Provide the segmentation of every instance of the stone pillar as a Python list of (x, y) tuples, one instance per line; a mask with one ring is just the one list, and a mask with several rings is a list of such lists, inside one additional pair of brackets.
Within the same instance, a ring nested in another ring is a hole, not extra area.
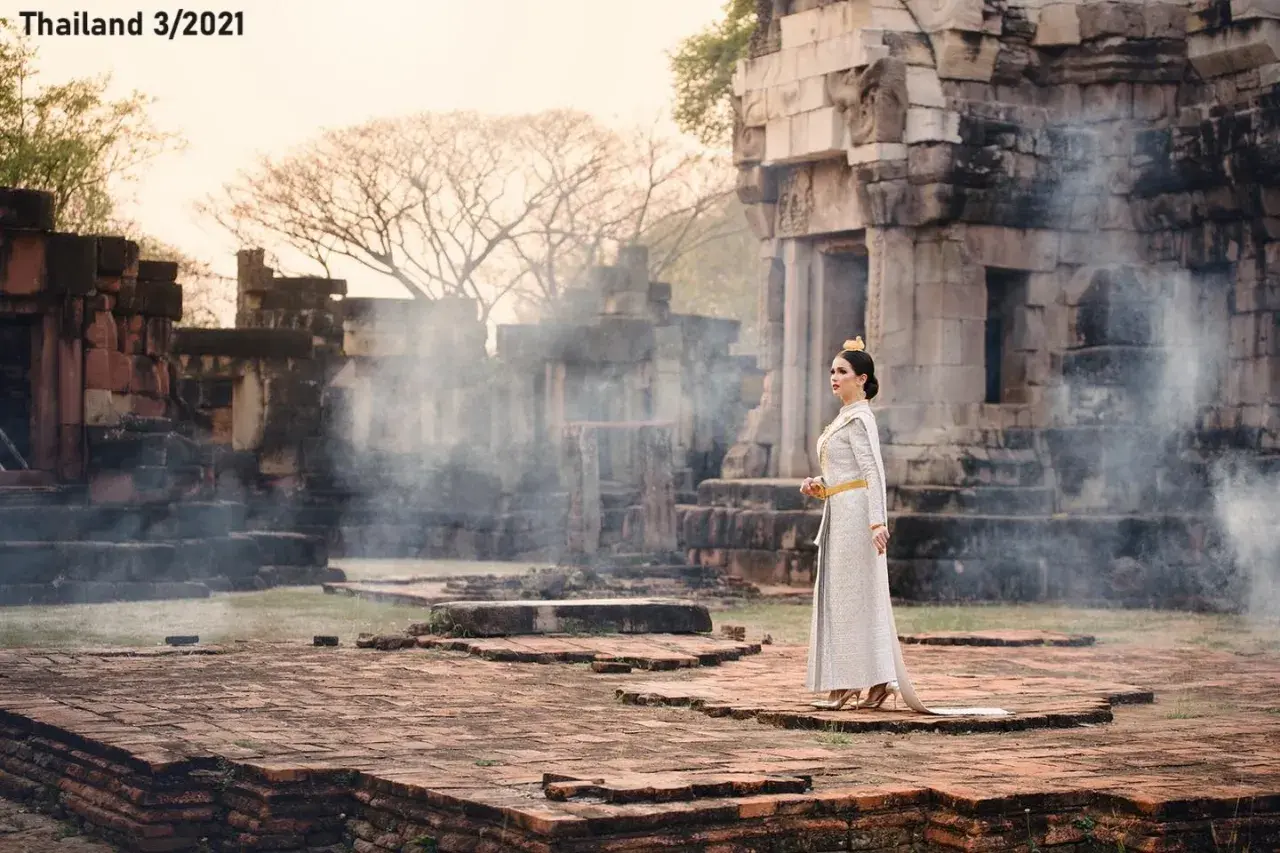
[(762, 397), (758, 406), (747, 413), (745, 424), (737, 441), (726, 454), (722, 467), (722, 477), (726, 479), (746, 479), (777, 475), (779, 467), (777, 448), (780, 440), (782, 369), (782, 354), (785, 335), (785, 267), (781, 253), (781, 240), (766, 239), (761, 242), (760, 260), (759, 345), (758, 367), (764, 372)]
[(576, 423), (566, 425), (563, 430), (566, 483), (569, 493), (569, 510), (566, 534), (567, 557), (571, 560), (588, 560), (599, 551), (602, 524), (600, 483), (598, 431), (597, 426)]
[(640, 499), (643, 522), (643, 548), (646, 553), (668, 553), (678, 548), (675, 506), (675, 490), (673, 464), (673, 428), (665, 425), (652, 425), (639, 428), (638, 442), (641, 489)]
[[(59, 477), (64, 481), (79, 481), (85, 473), (84, 444), (84, 338), (80, 335), (61, 335), (58, 342), (59, 451)], [(71, 329), (78, 331), (84, 328), (85, 316), (84, 299), (72, 299), (66, 305), (64, 318)]]
[(778, 460), (778, 477), (804, 477), (812, 474), (806, 445), (808, 437), (806, 430), (810, 349), (810, 293), (813, 271), (814, 250), (807, 242), (788, 240), (784, 242), (783, 255), (785, 266), (784, 303), (784, 335), (782, 356), (781, 425), (780, 444), (775, 449)]
[(655, 346), (652, 417), (657, 420), (671, 422), (677, 426), (672, 441), (680, 458), (687, 458), (688, 452), (693, 449), (694, 437), (692, 429), (681, 429), (682, 425), (687, 423), (692, 427), (693, 418), (684, 416), (685, 400), (682, 359), (685, 343), (683, 328), (679, 325), (655, 327)]
[(906, 378), (911, 374), (903, 369), (915, 365), (916, 283), (915, 245), (910, 231), (897, 228), (868, 228), (866, 234), (869, 259), (866, 319), (866, 345), (876, 362), (882, 390), (876, 401), (882, 404), (903, 400), (908, 389), (890, 380), (896, 375)]

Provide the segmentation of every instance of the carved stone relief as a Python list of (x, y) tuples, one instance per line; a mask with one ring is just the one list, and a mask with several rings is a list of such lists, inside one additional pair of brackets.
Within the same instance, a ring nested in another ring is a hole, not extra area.
[(766, 134), (764, 127), (748, 127), (737, 121), (735, 131), (733, 149), (733, 163), (739, 166), (758, 163), (764, 159)]
[(809, 221), (815, 206), (811, 166), (798, 166), (788, 171), (780, 181), (778, 197), (776, 234), (780, 237), (807, 235), (809, 228)]
[(833, 103), (842, 111), (852, 146), (873, 143), (901, 142), (905, 132), (908, 103), (905, 63), (893, 57), (884, 57), (873, 62), (860, 72), (853, 70), (832, 73), (828, 78), (828, 92)]

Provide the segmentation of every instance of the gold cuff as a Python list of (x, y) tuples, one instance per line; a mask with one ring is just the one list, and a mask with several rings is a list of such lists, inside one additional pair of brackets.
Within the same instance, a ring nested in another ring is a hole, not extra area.
[(887, 526), (883, 523), (878, 523), (870, 526), (870, 530), (874, 532), (875, 531), (881, 528), (885, 528)]

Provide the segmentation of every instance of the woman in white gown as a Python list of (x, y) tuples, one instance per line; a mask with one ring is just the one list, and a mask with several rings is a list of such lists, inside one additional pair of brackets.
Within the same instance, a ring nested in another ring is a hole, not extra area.
[(824, 500), (823, 516), (817, 539), (818, 551), (808, 663), (807, 687), (811, 692), (828, 692), (828, 699), (812, 703), (825, 710), (841, 710), (853, 699), (855, 708), (879, 708), (889, 696), (900, 696), (911, 709), (928, 714), (1005, 714), (998, 708), (928, 709), (916, 696), (905, 667), (891, 607), (886, 554), (889, 538), (884, 471), (876, 422), (869, 403), (878, 393), (874, 362), (859, 338), (845, 342), (843, 351), (832, 361), (830, 377), (832, 391), (844, 405), (817, 441), (822, 476), (803, 480), (802, 493)]

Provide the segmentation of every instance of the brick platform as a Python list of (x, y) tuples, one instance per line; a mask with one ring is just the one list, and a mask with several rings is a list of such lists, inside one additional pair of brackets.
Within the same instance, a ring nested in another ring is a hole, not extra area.
[[(1153, 690), (1154, 703), (1115, 707), (1112, 722), (1084, 727), (957, 735), (817, 732), (776, 728), (748, 719), (618, 703), (614, 691), (635, 685), (636, 675), (601, 675), (582, 668), (482, 661), (463, 653), (417, 649), (388, 653), (341, 648), (255, 646), (219, 654), (112, 657), (33, 651), (0, 652), (0, 792), (12, 797), (51, 798), (131, 850), (499, 851), (959, 850), (1092, 849), (1167, 850), (1272, 850), (1280, 840), (1280, 660), (1197, 649), (910, 647), (906, 653), (922, 696), (939, 705), (974, 701), (1026, 710), (1042, 700), (1107, 702), (1119, 684)], [(759, 653), (719, 667), (682, 669), (653, 682), (746, 705), (799, 701), (804, 649), (766, 646)]]
[(812, 729), (833, 732), (935, 732), (944, 733), (1011, 732), (1042, 728), (1063, 728), (1112, 722), (1114, 705), (1152, 702), (1154, 694), (1147, 688), (1105, 680), (1057, 675), (1047, 677), (994, 670), (983, 678), (972, 674), (930, 674), (931, 693), (944, 698), (935, 702), (930, 694), (923, 697), (928, 705), (974, 707), (995, 705), (1011, 712), (1004, 717), (923, 715), (888, 704), (877, 710), (826, 712), (813, 709), (793, 685), (804, 683), (806, 650), (793, 647), (781, 649), (761, 663), (736, 665), (733, 679), (645, 681), (618, 688), (617, 697), (626, 704), (687, 706), (710, 716), (750, 719), (783, 728)]

